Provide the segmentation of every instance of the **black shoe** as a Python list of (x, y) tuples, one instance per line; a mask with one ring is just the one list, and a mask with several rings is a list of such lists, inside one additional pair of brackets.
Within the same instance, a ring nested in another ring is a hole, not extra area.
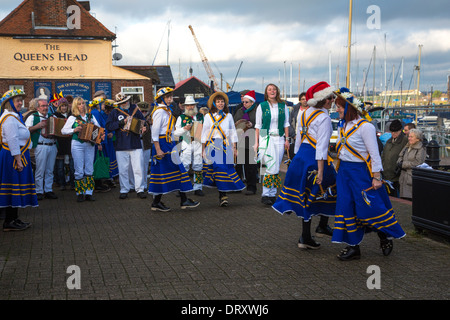
[(19, 220), (20, 219), (16, 219), (14, 220), (13, 220), (8, 223), (4, 223), (3, 226), (3, 230), (4, 232), (13, 231), (22, 231), (27, 229), (32, 225), (29, 223), (25, 223)]
[(298, 247), (302, 249), (319, 249), (321, 245), (313, 239), (312, 238), (304, 240), (301, 236), (298, 242)]
[(384, 239), (380, 239), (380, 247), (384, 256), (387, 256), (392, 252), (393, 248), (393, 242), (392, 240)]
[(126, 199), (128, 197), (128, 193), (120, 193), (119, 199)]
[(152, 211), (156, 211), (167, 212), (171, 210), (170, 208), (165, 206), (162, 202), (160, 202), (155, 204), (153, 203), (152, 202), (151, 209)]
[(256, 193), (256, 191), (251, 190), (247, 190), (245, 193), (245, 195), (255, 195)]
[(327, 225), (326, 228), (322, 228), (321, 226), (317, 226), (316, 231), (316, 236), (319, 237), (328, 236), (332, 236), (333, 232), (333, 229)]
[(201, 202), (194, 201), (191, 199), (187, 199), (185, 202), (181, 203), (181, 209), (192, 208), (193, 208), (197, 207), (200, 203)]
[(45, 198), (50, 199), (58, 199), (58, 198), (54, 192), (48, 192), (46, 193), (45, 194)]
[(205, 196), (205, 195), (202, 190), (195, 190), (194, 193), (196, 196)]
[(77, 196), (77, 202), (84, 202), (85, 200), (85, 196), (84, 194), (80, 194), (78, 195)]
[(99, 192), (102, 193), (111, 191), (111, 188), (109, 186), (105, 185), (99, 185), (95, 187), (95, 192)]
[(262, 197), (261, 202), (266, 205), (271, 206), (274, 204), (274, 202), (273, 204), (269, 197)]
[(37, 200), (39, 200), (39, 201), (44, 199), (44, 195), (42, 193), (38, 193), (37, 196)]
[(147, 197), (147, 196), (144, 192), (141, 192), (137, 193), (137, 196), (141, 199), (146, 199)]
[(360, 259), (361, 255), (359, 246), (358, 245), (356, 246), (348, 246), (342, 250), (338, 257), (341, 261), (348, 261), (353, 260)]
[(95, 199), (93, 195), (85, 195), (85, 200), (88, 201), (95, 201)]

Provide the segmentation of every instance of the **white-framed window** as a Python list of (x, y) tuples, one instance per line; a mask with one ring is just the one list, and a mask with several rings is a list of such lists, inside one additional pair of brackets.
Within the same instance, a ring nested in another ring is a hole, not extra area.
[(142, 87), (121, 87), (121, 92), (126, 95), (131, 95), (133, 98), (134, 103), (145, 101), (144, 98), (144, 88)]
[(20, 89), (20, 90), (24, 91), (24, 85), (9, 85), (9, 90), (16, 90)]

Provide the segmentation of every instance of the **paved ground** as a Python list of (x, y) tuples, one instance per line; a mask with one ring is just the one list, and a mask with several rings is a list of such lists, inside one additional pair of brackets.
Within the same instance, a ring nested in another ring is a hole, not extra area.
[[(190, 211), (178, 209), (179, 198), (169, 194), (162, 200), (174, 209), (168, 213), (150, 212), (151, 197), (144, 200), (137, 198), (133, 192), (127, 200), (118, 200), (118, 188), (108, 193), (95, 194), (97, 201), (90, 203), (77, 203), (73, 191), (57, 192), (59, 200), (42, 200), (39, 208), (20, 210), (20, 219), (34, 223), (30, 230), (22, 232), (0, 232), (0, 299), (28, 300), (41, 299), (69, 300), (80, 299), (120, 299), (131, 300), (144, 299), (167, 300), (246, 300), (347, 299), (418, 299), (425, 300), (450, 299), (450, 244), (443, 240), (439, 241), (417, 234), (411, 222), (412, 205), (404, 201), (392, 201), (399, 220), (408, 236), (394, 242), (394, 252), (388, 257), (381, 255), (377, 235), (368, 234), (361, 247), (363, 256), (360, 261), (342, 262), (335, 257), (343, 246), (331, 243), (329, 238), (321, 239), (322, 249), (315, 251), (303, 251), (297, 248), (297, 241), (301, 231), (301, 220), (294, 216), (282, 216), (260, 203), (260, 197), (241, 194), (230, 194), (230, 207), (218, 208), (218, 196), (215, 190), (207, 189), (199, 207)], [(367, 282), (372, 273), (367, 272), (371, 264), (380, 267), (380, 289), (368, 289)], [(68, 289), (67, 283), (79, 273), (68, 272), (68, 266), (79, 266), (81, 289)], [(313, 222), (314, 229), (318, 219)]]

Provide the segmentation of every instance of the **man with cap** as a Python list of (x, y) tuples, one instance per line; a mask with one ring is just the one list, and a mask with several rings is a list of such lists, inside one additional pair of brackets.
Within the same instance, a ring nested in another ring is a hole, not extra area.
[(198, 112), (197, 103), (192, 96), (187, 96), (184, 105), (184, 113), (180, 115), (177, 119), (175, 126), (174, 136), (178, 137), (181, 147), (180, 158), (187, 172), (191, 166), (194, 173), (194, 194), (200, 196), (205, 196), (202, 190), (203, 178), (203, 174), (202, 170), (203, 168), (202, 147), (200, 139), (203, 121), (203, 114)]
[[(119, 171), (120, 194), (119, 199), (126, 199), (131, 188), (133, 187), (139, 198), (144, 199), (147, 197), (142, 186), (143, 173), (142, 162), (143, 155), (140, 135), (124, 129), (125, 125), (132, 115), (138, 119), (145, 120), (143, 115), (136, 105), (130, 103), (131, 96), (126, 96), (119, 92), (116, 97), (115, 107), (108, 116), (105, 127), (108, 132), (115, 132), (116, 138), (114, 146), (116, 151), (116, 155)], [(130, 186), (129, 169), (130, 164), (134, 178), (134, 186)], [(145, 127), (142, 129), (145, 131)]]
[(57, 153), (58, 152), (55, 138), (47, 135), (46, 131), (49, 108), (48, 100), (42, 97), (38, 97), (38, 104), (37, 111), (27, 118), (25, 123), (31, 134), (32, 148), (35, 149), (34, 153), (36, 162), (35, 177), (36, 191), (38, 200), (42, 200), (45, 198), (52, 199), (56, 199), (58, 198), (52, 189), (54, 178), (54, 170)]
[(395, 189), (395, 191), (388, 187), (388, 191), (391, 196), (397, 196), (400, 188), (399, 179), (400, 174), (400, 170), (396, 170), (397, 166), (397, 162), (400, 153), (403, 148), (408, 142), (407, 138), (403, 131), (403, 127), (401, 122), (397, 118), (389, 125), (389, 130), (392, 136), (386, 143), (381, 154), (381, 157), (383, 169), (383, 175), (385, 179), (392, 182)]
[(148, 192), (153, 195), (153, 202), (151, 206), (151, 211), (159, 211), (166, 212), (171, 210), (161, 201), (163, 195), (175, 191), (179, 191), (181, 200), (181, 209), (192, 208), (197, 207), (200, 203), (187, 198), (186, 193), (193, 190), (189, 176), (180, 160), (173, 137), (173, 132), (176, 120), (172, 112), (173, 94), (173, 88), (166, 87), (158, 90), (155, 99), (157, 104), (154, 107), (151, 118), (152, 122), (151, 133), (152, 131), (152, 151), (150, 172), (151, 170)]

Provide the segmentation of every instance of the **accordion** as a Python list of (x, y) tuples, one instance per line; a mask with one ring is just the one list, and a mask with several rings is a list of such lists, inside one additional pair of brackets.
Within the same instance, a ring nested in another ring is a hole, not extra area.
[(85, 123), (81, 125), (82, 127), (82, 131), (78, 134), (78, 138), (83, 141), (91, 142), (95, 144), (100, 144), (102, 140), (101, 137), (103, 136), (104, 132), (104, 128), (100, 127), (97, 126), (91, 123)]
[(64, 126), (67, 120), (68, 119), (63, 118), (49, 117), (47, 121), (46, 134), (50, 136), (52, 136), (70, 138), (70, 135), (62, 135), (61, 130)]
[(147, 121), (139, 119), (132, 116), (128, 116), (127, 119), (126, 124), (125, 124), (123, 129), (127, 131), (129, 131), (139, 135), (140, 134), (142, 129), (145, 125), (145, 122)]

